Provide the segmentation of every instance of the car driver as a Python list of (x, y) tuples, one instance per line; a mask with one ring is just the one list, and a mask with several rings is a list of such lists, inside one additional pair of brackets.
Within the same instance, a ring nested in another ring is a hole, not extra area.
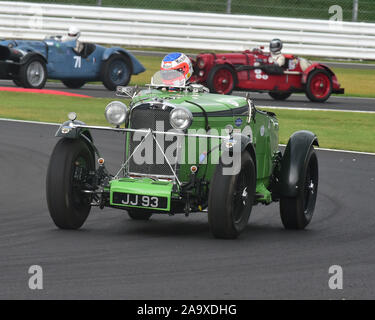
[(69, 41), (76, 41), (76, 45), (74, 49), (74, 51), (78, 53), (79, 55), (82, 51), (84, 46), (79, 40), (81, 33), (79, 28), (75, 26), (70, 26), (68, 32), (68, 34), (62, 38), (62, 41), (66, 42)]
[(276, 38), (270, 41), (269, 48), (271, 54), (270, 61), (270, 62), (280, 67), (283, 67), (285, 64), (285, 57), (281, 52), (283, 45), (282, 41), (279, 39)]

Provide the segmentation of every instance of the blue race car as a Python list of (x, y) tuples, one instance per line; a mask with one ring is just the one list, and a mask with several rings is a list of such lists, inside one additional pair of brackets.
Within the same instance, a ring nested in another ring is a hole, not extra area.
[(68, 88), (79, 88), (89, 81), (102, 81), (105, 87), (110, 90), (115, 90), (117, 86), (126, 86), (129, 82), (132, 74), (136, 75), (145, 71), (143, 66), (132, 54), (120, 47), (114, 47), (108, 48), (98, 45), (90, 43), (80, 43), (80, 51), (77, 52), (77, 43), (75, 40), (69, 41), (63, 41), (58, 37), (52, 37), (43, 41), (7, 40), (0, 41), (0, 79), (12, 79), (17, 86), (40, 89), (44, 87), (47, 78), (61, 80)]

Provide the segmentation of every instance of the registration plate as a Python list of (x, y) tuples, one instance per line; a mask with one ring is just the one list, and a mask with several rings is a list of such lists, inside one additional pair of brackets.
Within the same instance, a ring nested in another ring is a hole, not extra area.
[(112, 203), (115, 204), (127, 206), (141, 207), (148, 208), (153, 209), (151, 208), (160, 209), (167, 209), (168, 205), (168, 197), (162, 197), (145, 195), (131, 194), (127, 193), (113, 192), (113, 199)]

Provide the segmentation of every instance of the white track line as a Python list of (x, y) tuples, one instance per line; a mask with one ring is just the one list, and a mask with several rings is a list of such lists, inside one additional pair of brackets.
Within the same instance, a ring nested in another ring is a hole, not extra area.
[(44, 122), (35, 121), (25, 120), (20, 120), (14, 119), (0, 118), (0, 121), (16, 122), (20, 123), (35, 124), (51, 125), (55, 126), (59, 126), (62, 125), (58, 123)]
[[(35, 124), (41, 125), (39, 124), (46, 125), (58, 126), (60, 125), (59, 123), (43, 122), (34, 121), (22, 120), (10, 119), (4, 118), (0, 118), (0, 121), (16, 122), (20, 123)], [(347, 150), (332, 149), (324, 148), (315, 148), (318, 150), (334, 152), (346, 153), (357, 154), (368, 155), (375, 156), (375, 153), (364, 152)], [(285, 147), (287, 145), (283, 144), (279, 144), (279, 146), (281, 146)]]
[(256, 106), (259, 108), (278, 109), (291, 110), (296, 111), (300, 110), (301, 111), (321, 111), (340, 112), (359, 113), (364, 113), (371, 114), (375, 113), (375, 111), (370, 111), (354, 110), (334, 109), (314, 108), (308, 108), (304, 107), (300, 108), (298, 107), (292, 107), (272, 106)]

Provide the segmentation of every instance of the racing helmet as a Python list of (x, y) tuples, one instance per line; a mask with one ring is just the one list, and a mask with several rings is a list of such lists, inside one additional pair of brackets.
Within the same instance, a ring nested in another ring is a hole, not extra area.
[(77, 38), (79, 37), (81, 33), (79, 28), (75, 26), (70, 26), (68, 32), (68, 36), (71, 37)]
[(161, 75), (163, 83), (168, 85), (175, 86), (181, 86), (189, 80), (193, 73), (193, 69), (191, 61), (186, 55), (182, 53), (175, 52), (169, 54), (164, 57), (161, 63)]
[(281, 40), (277, 38), (276, 38), (272, 40), (271, 41), (269, 47), (271, 53), (281, 52), (280, 51), (282, 50), (283, 44)]

